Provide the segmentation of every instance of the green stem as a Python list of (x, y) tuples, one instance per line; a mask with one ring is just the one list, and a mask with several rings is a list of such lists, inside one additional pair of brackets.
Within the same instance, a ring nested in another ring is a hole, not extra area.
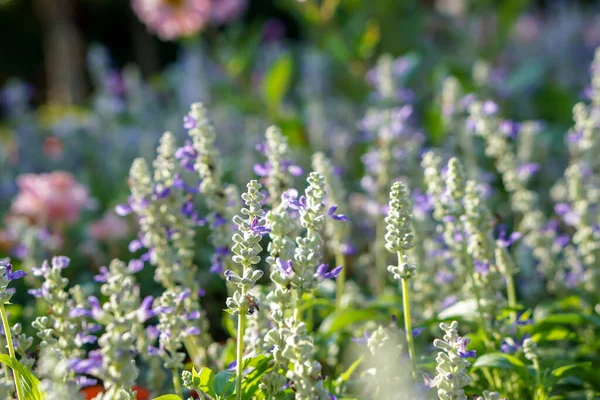
[[(404, 319), (407, 341), (409, 349), (409, 354), (411, 361), (412, 369), (412, 373), (413, 379), (417, 379), (416, 372), (416, 365), (415, 354), (410, 312), (409, 291), (408, 278), (402, 278), (401, 283), (402, 288), (403, 306)], [(402, 251), (397, 251), (398, 259), (398, 267), (403, 263)]]
[[(237, 377), (236, 388), (236, 400), (242, 400), (242, 385), (243, 379), (242, 374), (243, 360), (242, 362), (243, 354), (243, 340), (246, 317), (245, 310), (241, 310), (238, 314), (238, 330), (237, 337), (236, 372)], [(242, 299), (246, 294), (246, 289), (243, 285), (241, 289), (242, 293)]]
[[(0, 313), (5, 333), (9, 355), (12, 359), (16, 361), (16, 358), (12, 338), (10, 327), (4, 303), (0, 303)], [(22, 388), (21, 387), (19, 374), (17, 370), (13, 368), (13, 374), (17, 395), (18, 400), (22, 400), (25, 399)]]
[(477, 307), (478, 312), (482, 323), (486, 321), (483, 312), (481, 308), (481, 297), (480, 292), (475, 280), (475, 271), (472, 259), (468, 252), (466, 243), (463, 243), (463, 252), (466, 264), (467, 264), (467, 272), (471, 279), (471, 283), (473, 287), (473, 291), (475, 295)]
[(506, 274), (507, 289), (508, 305), (512, 309), (511, 314), (511, 318), (513, 322), (516, 322), (517, 317), (515, 309), (517, 304), (516, 295), (516, 290), (513, 275), (509, 273)]
[(343, 294), (345, 283), (346, 272), (345, 257), (341, 252), (337, 252), (335, 257), (336, 261), (336, 266), (343, 266), (337, 279), (336, 305), (336, 310), (340, 311), (341, 307), (341, 301)]
[(192, 361), (192, 363), (198, 370), (202, 363), (203, 358), (204, 360), (205, 354), (202, 348), (198, 345), (196, 337), (188, 336), (183, 339), (184, 345)]
[(172, 372), (173, 376), (173, 379), (174, 389), (177, 395), (183, 398), (183, 394), (179, 375), (179, 372), (177, 368), (174, 368)]

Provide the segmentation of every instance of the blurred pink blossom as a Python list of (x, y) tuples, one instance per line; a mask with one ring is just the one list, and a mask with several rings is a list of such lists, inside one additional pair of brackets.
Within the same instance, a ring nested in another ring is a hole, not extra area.
[(211, 21), (216, 24), (223, 24), (232, 20), (240, 16), (245, 10), (247, 6), (247, 0), (211, 0)]
[(14, 214), (27, 216), (35, 219), (37, 223), (44, 225), (50, 223), (75, 222), (78, 218), (81, 211), (90, 201), (88, 190), (74, 179), (70, 173), (62, 171), (56, 171), (51, 173), (35, 174), (23, 174), (17, 177), (17, 181), (20, 191), (13, 201), (11, 210)]
[(173, 40), (183, 36), (188, 36), (196, 33), (202, 29), (209, 21), (211, 17), (211, 0), (132, 0), (132, 7), (134, 11), (140, 19), (144, 23), (163, 40)]
[(110, 211), (105, 213), (102, 218), (90, 224), (87, 229), (88, 236), (95, 240), (101, 240), (106, 241), (124, 238), (128, 233), (129, 227), (126, 221), (115, 214), (117, 213)]

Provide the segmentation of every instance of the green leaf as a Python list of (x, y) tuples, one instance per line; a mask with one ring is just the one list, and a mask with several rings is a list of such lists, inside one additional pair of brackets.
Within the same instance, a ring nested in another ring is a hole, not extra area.
[(532, 335), (532, 339), (537, 343), (549, 342), (556, 341), (580, 341), (581, 339), (577, 333), (573, 331), (563, 327), (556, 327), (551, 329), (542, 331)]
[(362, 363), (363, 359), (361, 356), (360, 358), (353, 362), (348, 369), (339, 376), (337, 380), (341, 382), (345, 382), (349, 380), (352, 375), (361, 363)]
[(330, 314), (322, 323), (319, 329), (320, 332), (330, 334), (356, 323), (368, 320), (376, 320), (380, 319), (381, 315), (373, 310), (343, 310), (342, 312)]
[(230, 379), (235, 375), (234, 371), (228, 370), (223, 371), (215, 375), (212, 381), (212, 387), (214, 392), (220, 398), (229, 396), (233, 393), (235, 386), (231, 383), (234, 382)]
[(585, 363), (580, 363), (559, 367), (551, 371), (550, 375), (548, 378), (547, 386), (551, 388), (561, 380), (568, 377), (578, 377), (586, 381), (590, 380), (595, 382), (596, 378), (590, 372), (591, 362), (583, 362)]
[(242, 384), (242, 390), (245, 398), (252, 398), (256, 393), (259, 389), (259, 386), (261, 382), (261, 377), (270, 369), (269, 364), (269, 360), (266, 356), (262, 355), (258, 355), (244, 363), (244, 369), (251, 367), (255, 367), (253, 370), (244, 376), (244, 380)]
[(285, 95), (290, 87), (293, 70), (293, 61), (291, 55), (288, 53), (280, 57), (270, 68), (266, 74), (263, 83), (263, 93), (264, 99), (270, 110), (277, 110), (281, 104)]
[(588, 315), (576, 313), (563, 313), (561, 314), (555, 314), (551, 315), (540, 321), (535, 324), (536, 331), (539, 329), (544, 329), (549, 326), (556, 325), (577, 325), (592, 324), (600, 328), (600, 317), (593, 315)]
[(489, 353), (477, 358), (477, 359), (473, 365), (473, 368), (480, 368), (485, 367), (512, 370), (516, 372), (523, 377), (527, 377), (529, 375), (526, 367), (522, 361), (515, 357), (507, 354), (499, 353)]
[(197, 375), (200, 380), (200, 384), (198, 386), (202, 391), (214, 397), (218, 397), (213, 388), (212, 384), (215, 376), (213, 372), (210, 368), (203, 367), (198, 374), (193, 369), (193, 376)]
[(173, 394), (165, 394), (167, 395), (162, 395), (153, 399), (154, 400), (183, 400), (180, 396)]
[(24, 390), (25, 400), (43, 400), (44, 396), (40, 389), (40, 381), (22, 364), (17, 360), (5, 354), (0, 354), (0, 363), (8, 365), (11, 369), (16, 370), (19, 374), (21, 386)]

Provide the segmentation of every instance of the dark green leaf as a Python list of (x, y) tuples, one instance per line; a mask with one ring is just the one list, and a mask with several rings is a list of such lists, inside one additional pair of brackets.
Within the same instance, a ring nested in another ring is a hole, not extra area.
[(230, 396), (233, 392), (235, 387), (231, 378), (235, 375), (234, 371), (228, 370), (223, 371), (215, 375), (212, 381), (212, 388), (214, 392), (219, 397), (226, 397)]
[(516, 371), (520, 376), (525, 377), (529, 375), (526, 367), (522, 361), (515, 357), (507, 354), (499, 353), (489, 353), (477, 358), (473, 365), (473, 368), (483, 368), (483, 367), (504, 369)]

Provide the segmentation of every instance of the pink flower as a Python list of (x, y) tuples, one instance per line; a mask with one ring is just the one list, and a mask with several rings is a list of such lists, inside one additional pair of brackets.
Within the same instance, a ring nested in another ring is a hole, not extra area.
[(232, 20), (240, 16), (245, 10), (247, 6), (247, 0), (211, 0), (211, 21), (216, 24), (220, 25)]
[(80, 212), (89, 202), (89, 195), (87, 189), (79, 183), (75, 179), (70, 173), (62, 171), (56, 171), (51, 173), (35, 174), (23, 174), (17, 177), (17, 184), (21, 190), (13, 201), (11, 209), (14, 214), (32, 217), (40, 224), (44, 225), (48, 223), (63, 222), (74, 222), (78, 219)]
[(105, 213), (101, 219), (90, 224), (87, 229), (88, 236), (95, 240), (103, 240), (105, 241), (124, 238), (128, 233), (129, 227), (126, 221), (119, 217), (113, 212), (110, 211)]
[(196, 33), (202, 29), (209, 21), (211, 17), (211, 4), (210, 0), (132, 0), (132, 8), (142, 22), (146, 24), (150, 30), (154, 32), (163, 40), (173, 40), (183, 36), (188, 36)]

